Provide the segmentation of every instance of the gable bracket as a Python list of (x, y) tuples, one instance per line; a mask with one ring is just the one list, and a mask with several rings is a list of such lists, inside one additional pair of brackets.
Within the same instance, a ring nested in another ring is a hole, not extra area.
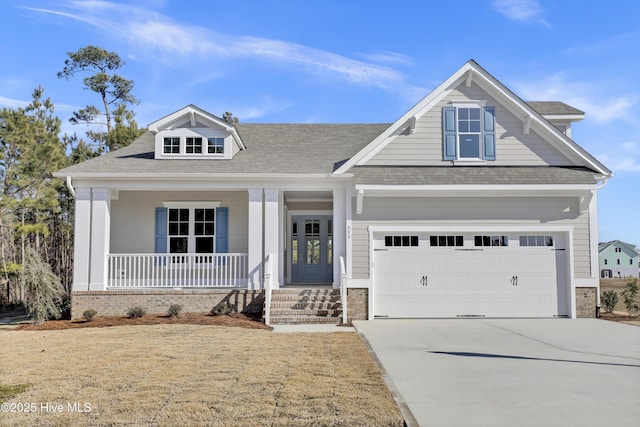
[(196, 125), (196, 120), (194, 111), (191, 111), (189, 112), (190, 120), (191, 127), (195, 127)]
[(590, 203), (592, 199), (593, 195), (593, 191), (588, 191), (590, 192), (586, 192), (579, 196), (579, 207), (580, 213), (584, 213), (588, 212)]
[(416, 120), (416, 116), (412, 116), (409, 120), (409, 127), (408, 127), (410, 135), (411, 134), (415, 134)]
[(356, 214), (360, 215), (361, 213), (362, 215), (363, 204), (364, 190), (362, 189), (357, 189), (356, 196)]
[(466, 87), (470, 87), (472, 82), (474, 71), (471, 69), (470, 69), (467, 74), (467, 75), (465, 83)]
[(529, 134), (531, 124), (533, 117), (530, 115), (526, 117), (523, 123), (523, 130), (524, 134)]

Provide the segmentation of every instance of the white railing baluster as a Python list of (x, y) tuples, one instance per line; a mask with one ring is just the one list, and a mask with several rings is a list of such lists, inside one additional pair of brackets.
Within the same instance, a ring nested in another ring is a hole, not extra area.
[(246, 285), (248, 281), (247, 260), (247, 253), (225, 253), (218, 254), (108, 254), (108, 286), (114, 288), (188, 287), (203, 288), (234, 287)]

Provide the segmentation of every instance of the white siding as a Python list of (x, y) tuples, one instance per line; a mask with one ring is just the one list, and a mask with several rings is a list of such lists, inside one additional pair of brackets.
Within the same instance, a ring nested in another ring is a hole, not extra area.
[(510, 165), (531, 166), (554, 165), (575, 165), (531, 129), (529, 134), (524, 134), (523, 122), (476, 85), (472, 83), (471, 87), (460, 86), (416, 122), (415, 134), (400, 135), (374, 156), (367, 164), (372, 165), (428, 165), (432, 166), (449, 165), (450, 161), (442, 161), (442, 107), (446, 105), (451, 101), (476, 100), (487, 100), (487, 106), (496, 106), (496, 160), (486, 163), (490, 165)]
[(372, 225), (430, 226), (477, 225), (506, 225), (510, 226), (561, 225), (574, 225), (574, 273), (577, 278), (591, 278), (590, 270), (588, 214), (579, 212), (578, 202), (577, 198), (453, 198), (387, 198), (365, 197), (361, 216), (353, 213), (352, 234), (353, 257), (352, 255), (353, 279), (369, 278), (369, 236), (367, 228)]
[(248, 246), (248, 192), (143, 192), (121, 191), (118, 199), (111, 202), (111, 253), (153, 253), (155, 240), (154, 227), (156, 207), (162, 207), (164, 201), (198, 201), (221, 202), (220, 207), (229, 207), (229, 253), (246, 253)]

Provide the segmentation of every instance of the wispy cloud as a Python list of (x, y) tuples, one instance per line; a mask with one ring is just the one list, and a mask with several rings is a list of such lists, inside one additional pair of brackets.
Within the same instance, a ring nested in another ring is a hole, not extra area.
[[(610, 169), (616, 173), (623, 172), (636, 173), (640, 173), (640, 144), (632, 141), (628, 141), (617, 144), (614, 144), (607, 153), (603, 153), (598, 156)], [(610, 154), (612, 152), (620, 153), (618, 155), (614, 156)]]
[(404, 66), (408, 66), (413, 65), (413, 59), (406, 55), (397, 52), (387, 51), (380, 51), (382, 52), (366, 53), (362, 53), (358, 55), (367, 61), (380, 64), (392, 64)]
[(544, 10), (537, 0), (493, 0), (493, 8), (508, 19), (513, 21), (526, 23), (535, 22), (550, 28), (552, 27), (544, 18)]
[[(162, 14), (137, 7), (102, 1), (69, 1), (60, 3), (56, 9), (28, 8), (36, 12), (54, 14), (83, 22), (108, 33), (111, 37), (119, 37), (140, 52), (152, 54), (156, 58), (160, 57), (169, 63), (178, 59), (180, 63), (184, 63), (184, 57), (194, 57), (210, 61), (214, 58), (230, 60), (236, 58), (258, 58), (282, 64), (287, 64), (304, 68), (310, 71), (334, 76), (355, 84), (374, 86), (385, 89), (404, 84), (405, 75), (390, 67), (357, 60), (333, 53), (300, 44), (251, 36), (235, 36), (218, 33), (203, 27), (176, 22)], [(386, 53), (386, 63), (394, 58), (396, 64), (401, 60), (407, 63), (408, 58), (398, 54)]]
[(29, 101), (17, 100), (8, 98), (1, 96), (0, 97), (0, 107), (5, 108), (15, 109), (16, 108), (24, 108), (31, 102)]
[(609, 53), (614, 49), (623, 49), (628, 52), (629, 46), (638, 45), (640, 42), (640, 31), (633, 31), (627, 33), (619, 34), (612, 37), (601, 39), (594, 43), (590, 44), (578, 44), (565, 49), (563, 52), (570, 53), (600, 54), (604, 52)]
[(511, 85), (524, 100), (559, 100), (585, 111), (587, 119), (600, 124), (607, 124), (618, 120), (633, 124), (639, 124), (634, 108), (638, 107), (638, 95), (631, 93), (612, 95), (609, 85), (603, 82), (591, 83), (567, 80), (563, 73), (557, 73), (539, 80), (530, 82), (516, 82)]

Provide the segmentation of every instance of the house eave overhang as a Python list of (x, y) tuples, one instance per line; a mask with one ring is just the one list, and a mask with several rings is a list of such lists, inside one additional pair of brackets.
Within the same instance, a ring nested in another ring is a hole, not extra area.
[(542, 118), (543, 117), (548, 120), (553, 121), (558, 120), (576, 122), (583, 120), (585, 116), (584, 115), (558, 114), (542, 114)]
[(377, 197), (491, 197), (547, 197), (580, 196), (597, 190), (597, 184), (559, 184), (537, 185), (423, 185), (379, 185), (357, 184), (354, 189), (364, 196)]
[(124, 174), (102, 173), (86, 172), (70, 174), (54, 172), (53, 176), (59, 178), (66, 178), (70, 176), (72, 180), (88, 180), (116, 182), (119, 181), (152, 181), (156, 182), (169, 181), (175, 182), (204, 181), (219, 181), (230, 182), (234, 181), (241, 182), (261, 180), (268, 181), (309, 181), (330, 179), (333, 180), (347, 180), (353, 178), (353, 173), (337, 175), (330, 173), (315, 173), (311, 174), (299, 173), (148, 173)]

